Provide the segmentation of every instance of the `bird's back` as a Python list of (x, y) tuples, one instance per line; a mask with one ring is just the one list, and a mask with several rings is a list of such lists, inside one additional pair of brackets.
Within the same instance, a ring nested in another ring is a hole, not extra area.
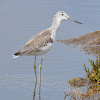
[(45, 29), (47, 30), (44, 30), (41, 32), (31, 37), (25, 45), (21, 50), (14, 54), (14, 56), (27, 55), (34, 55), (38, 52), (40, 52), (40, 48), (47, 46), (48, 43), (53, 43), (53, 39), (51, 39), (51, 30), (49, 29)]

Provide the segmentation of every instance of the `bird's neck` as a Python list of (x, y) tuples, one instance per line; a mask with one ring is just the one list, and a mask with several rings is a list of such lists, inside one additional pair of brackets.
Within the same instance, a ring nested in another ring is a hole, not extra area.
[(60, 27), (61, 21), (61, 20), (56, 17), (54, 17), (53, 22), (51, 28), (51, 33), (52, 33), (51, 37), (54, 41), (55, 39), (56, 35)]
[(52, 24), (52, 28), (55, 33), (57, 33), (60, 27), (61, 21), (59, 18), (55, 17), (54, 18)]

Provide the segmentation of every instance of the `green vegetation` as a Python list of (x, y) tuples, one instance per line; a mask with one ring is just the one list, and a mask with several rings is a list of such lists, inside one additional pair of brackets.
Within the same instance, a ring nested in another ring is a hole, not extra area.
[[(68, 81), (68, 89), (69, 87), (70, 91), (63, 92), (65, 93), (65, 98), (66, 100), (68, 96), (71, 100), (99, 100), (100, 98), (99, 99), (100, 91), (100, 55), (96, 57), (96, 61), (90, 60), (89, 61), (92, 67), (90, 71), (88, 67), (87, 69), (84, 63), (84, 67), (86, 72), (86, 77), (87, 75), (86, 79), (80, 78), (75, 77)], [(74, 85), (74, 90), (73, 88)]]
[(97, 57), (95, 63), (93, 60), (89, 60), (89, 61), (92, 67), (90, 72), (88, 67), (87, 69), (84, 63), (84, 67), (86, 72), (87, 78), (93, 82), (97, 82), (98, 85), (100, 85), (100, 55), (98, 56)]

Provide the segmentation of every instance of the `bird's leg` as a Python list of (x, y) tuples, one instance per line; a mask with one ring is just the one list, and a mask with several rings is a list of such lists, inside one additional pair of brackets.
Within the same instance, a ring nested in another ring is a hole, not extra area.
[(40, 94), (41, 90), (41, 82), (39, 82), (39, 100), (41, 100), (41, 92)]
[(39, 74), (40, 74), (39, 78), (40, 76), (39, 81), (39, 100), (41, 100), (40, 92), (41, 90), (41, 70), (43, 58), (42, 56), (40, 67), (39, 65)]
[(40, 78), (39, 82), (41, 86), (41, 69), (42, 65), (43, 57), (42, 57), (40, 66), (39, 67)]
[(36, 55), (34, 61), (34, 66), (35, 78), (35, 83), (37, 83), (37, 79), (36, 70)]
[(33, 100), (35, 100), (36, 91), (36, 87), (37, 83), (35, 82), (34, 90), (33, 95)]

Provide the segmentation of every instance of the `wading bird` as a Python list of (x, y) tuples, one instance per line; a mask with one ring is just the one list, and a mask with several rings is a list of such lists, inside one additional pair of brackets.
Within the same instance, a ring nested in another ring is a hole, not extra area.
[(65, 20), (68, 20), (79, 23), (79, 24), (83, 24), (82, 23), (72, 19), (68, 16), (66, 12), (62, 11), (58, 11), (54, 17), (53, 20), (52, 25), (51, 27), (46, 29), (30, 38), (23, 48), (21, 49), (13, 55), (13, 59), (14, 58), (25, 55), (33, 55), (35, 56), (34, 65), (35, 77), (35, 81), (37, 81), (36, 72), (36, 63), (35, 65), (36, 61), (36, 56), (40, 55), (42, 56), (41, 63), (39, 68), (40, 70), (40, 75), (41, 73), (41, 68), (43, 59), (43, 55), (47, 53), (52, 47), (54, 43), (56, 35), (59, 29), (61, 22)]

